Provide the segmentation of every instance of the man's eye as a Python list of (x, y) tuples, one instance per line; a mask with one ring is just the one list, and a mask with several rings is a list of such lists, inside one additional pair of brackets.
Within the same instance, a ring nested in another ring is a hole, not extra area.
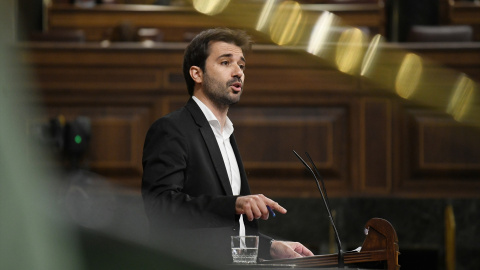
[(241, 70), (245, 70), (246, 66), (245, 68), (245, 65), (241, 65), (243, 64), (239, 65), (239, 66)]
[(223, 61), (222, 60), (221, 65), (227, 65), (230, 63), (227, 61)]

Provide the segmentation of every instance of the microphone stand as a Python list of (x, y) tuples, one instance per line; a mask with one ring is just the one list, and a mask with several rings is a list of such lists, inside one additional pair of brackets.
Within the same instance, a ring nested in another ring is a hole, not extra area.
[[(307, 163), (293, 150), (294, 153), (297, 157), (312, 174), (313, 175), (316, 182), (318, 188), (321, 194), (326, 209), (329, 217), (329, 219), (334, 230), (336, 237), (338, 252), (338, 267), (343, 269), (344, 265), (344, 253), (341, 247), (341, 244), (337, 229), (333, 220), (328, 202), (327, 201), (326, 194), (326, 190), (325, 188), (323, 179), (318, 171), (318, 170), (307, 152), (306, 154), (307, 156), (312, 165), (315, 169), (319, 177), (317, 178), (317, 176), (315, 173)], [(321, 180), (324, 191), (325, 189), (325, 194), (321, 187), (318, 178)]]

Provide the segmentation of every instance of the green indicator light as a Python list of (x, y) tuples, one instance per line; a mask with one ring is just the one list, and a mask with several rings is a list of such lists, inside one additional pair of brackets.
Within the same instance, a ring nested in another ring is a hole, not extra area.
[(80, 135), (76, 135), (74, 139), (77, 144), (80, 144), (82, 141), (82, 137)]

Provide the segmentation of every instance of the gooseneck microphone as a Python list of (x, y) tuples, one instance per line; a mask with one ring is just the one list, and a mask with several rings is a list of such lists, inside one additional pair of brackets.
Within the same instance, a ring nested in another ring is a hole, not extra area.
[[(340, 238), (333, 219), (331, 213), (329, 205), (327, 196), (326, 195), (326, 191), (323, 179), (315, 165), (309, 154), (306, 151), (306, 154), (310, 162), (314, 168), (315, 172), (312, 169), (297, 153), (294, 149), (293, 151), (294, 153), (297, 157), (312, 174), (313, 175), (316, 182), (318, 188), (320, 192), (332, 226), (334, 230), (336, 236), (338, 252), (338, 267), (343, 269), (344, 265), (344, 253), (341, 247), (341, 243)], [(321, 187), (318, 178), (321, 178), (320, 179), (322, 183), (323, 189)]]

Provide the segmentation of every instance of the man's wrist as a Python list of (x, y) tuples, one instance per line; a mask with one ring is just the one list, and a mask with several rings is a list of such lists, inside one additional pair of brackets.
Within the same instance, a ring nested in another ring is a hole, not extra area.
[(271, 258), (273, 254), (272, 246), (275, 241), (274, 239), (271, 239), (269, 243), (270, 244), (269, 251)]

